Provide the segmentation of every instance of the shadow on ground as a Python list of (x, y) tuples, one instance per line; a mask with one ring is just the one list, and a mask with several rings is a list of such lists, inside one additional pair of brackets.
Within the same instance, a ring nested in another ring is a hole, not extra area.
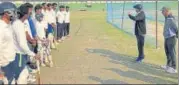
[(89, 80), (90, 79), (94, 81), (100, 82), (102, 84), (128, 84), (124, 82), (119, 80), (111, 79), (103, 80), (98, 77), (93, 76), (89, 76)]
[[(166, 73), (163, 69), (160, 68), (160, 66), (154, 65), (147, 63), (141, 62), (143, 63), (138, 63), (134, 62), (135, 58), (135, 57), (130, 56), (121, 54), (115, 53), (109, 50), (101, 49), (86, 49), (87, 52), (91, 53), (100, 54), (100, 56), (105, 57), (106, 57), (110, 58), (109, 62), (116, 64), (120, 64), (126, 66), (131, 69), (136, 70), (137, 70), (137, 71), (125, 71), (125, 72), (119, 69), (113, 68), (104, 68), (105, 70), (109, 70), (119, 74), (121, 76), (127, 77), (139, 80), (150, 83), (157, 84), (172, 84), (179, 83), (177, 82), (178, 78), (177, 74), (170, 74)], [(168, 78), (171, 78), (176, 80), (176, 82), (171, 81), (167, 80), (163, 80)], [(160, 77), (155, 77), (149, 76), (152, 75), (158, 76)], [(158, 78), (161, 77), (165, 79)], [(148, 75), (143, 75), (146, 74), (145, 73), (148, 74)], [(140, 72), (136, 72), (138, 71), (139, 71)], [(144, 73), (144, 74), (141, 74), (143, 73)]]

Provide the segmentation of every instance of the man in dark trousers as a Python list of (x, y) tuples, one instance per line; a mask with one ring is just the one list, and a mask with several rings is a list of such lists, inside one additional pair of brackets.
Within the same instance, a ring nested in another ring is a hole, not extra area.
[(128, 14), (129, 18), (135, 21), (135, 33), (137, 40), (138, 50), (139, 54), (137, 59), (135, 60), (138, 62), (142, 61), (144, 58), (145, 57), (144, 52), (144, 44), (146, 32), (146, 27), (145, 14), (143, 10), (142, 11), (143, 8), (141, 4), (137, 4), (133, 6), (133, 9), (134, 7), (137, 13), (136, 16), (132, 16), (131, 13)]
[(165, 22), (164, 29), (163, 33), (165, 41), (164, 43), (165, 51), (167, 58), (167, 64), (163, 66), (160, 66), (167, 71), (169, 73), (177, 73), (176, 66), (176, 49), (175, 51), (176, 43), (177, 40), (176, 39), (178, 36), (178, 29), (176, 23), (176, 21), (170, 10), (171, 9), (167, 7), (163, 7), (161, 11), (165, 18)]

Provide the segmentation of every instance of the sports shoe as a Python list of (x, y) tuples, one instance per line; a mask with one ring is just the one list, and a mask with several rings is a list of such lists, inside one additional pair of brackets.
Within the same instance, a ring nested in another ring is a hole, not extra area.
[(51, 61), (49, 66), (52, 67), (53, 67), (53, 63)]
[(167, 67), (169, 68), (165, 71), (172, 74), (177, 73), (177, 70), (171, 67)]
[(165, 65), (161, 66), (162, 69), (167, 70), (169, 66)]
[(41, 63), (41, 66), (43, 67), (47, 66), (43, 63)]
[(60, 43), (63, 41), (61, 39), (57, 41)]
[(141, 57), (138, 57), (136, 60), (136, 62), (143, 62), (141, 61), (145, 58)]
[(64, 41), (66, 37), (62, 37), (63, 42)]

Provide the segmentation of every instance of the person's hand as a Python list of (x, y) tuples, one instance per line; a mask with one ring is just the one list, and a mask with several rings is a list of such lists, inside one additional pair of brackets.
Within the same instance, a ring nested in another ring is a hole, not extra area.
[(32, 46), (36, 46), (37, 45), (37, 41), (35, 40), (32, 41)]
[(131, 12), (128, 12), (128, 15), (131, 15)]
[(35, 59), (40, 61), (40, 55), (38, 54), (37, 53), (34, 57)]

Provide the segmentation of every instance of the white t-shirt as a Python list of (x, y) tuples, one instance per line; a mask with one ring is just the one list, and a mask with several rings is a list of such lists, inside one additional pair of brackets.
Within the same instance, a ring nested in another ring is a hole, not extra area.
[(58, 11), (57, 14), (58, 23), (63, 23), (65, 20), (65, 12), (63, 11)]
[(16, 22), (15, 20), (12, 26), (14, 33), (14, 42), (16, 53), (25, 54), (29, 55), (30, 56), (35, 56), (34, 52), (32, 52), (29, 48), (27, 44), (27, 41), (25, 31), (26, 33), (25, 25), (21, 20), (17, 19)]
[(48, 21), (47, 20), (48, 16), (46, 11), (42, 10), (42, 14), (44, 15), (43, 18), (43, 23), (46, 29), (47, 29), (48, 25)]
[(68, 11), (69, 12), (65, 12), (65, 23), (70, 23), (70, 12)]
[(15, 50), (13, 38), (13, 32), (11, 26), (11, 25), (6, 24), (4, 21), (0, 20), (1, 31), (0, 32), (0, 66), (5, 66), (9, 64), (9, 63), (15, 59)]
[(36, 20), (35, 23), (37, 35), (40, 39), (44, 39), (46, 37), (45, 34), (45, 30), (46, 28), (43, 22), (40, 22)]
[(55, 17), (52, 12), (47, 10), (46, 13), (46, 20), (49, 24), (53, 23), (57, 23), (56, 22), (54, 19), (54, 17)]
[(24, 21), (25, 27), (25, 29), (28, 33), (32, 39), (33, 39), (33, 38), (30, 27), (28, 20), (27, 19)]
[(51, 10), (51, 11), (53, 17), (52, 18), (53, 22), (57, 23), (56, 22), (56, 12), (53, 10)]

